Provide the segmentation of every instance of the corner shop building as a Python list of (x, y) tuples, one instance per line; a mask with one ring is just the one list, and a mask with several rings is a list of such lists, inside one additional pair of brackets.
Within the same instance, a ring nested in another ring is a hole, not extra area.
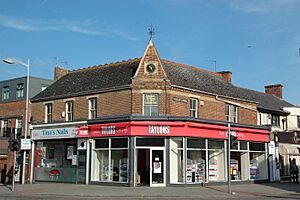
[[(88, 157), (87, 162), (92, 164), (90, 166), (90, 175), (89, 179), (91, 183), (98, 183), (121, 184), (131, 186), (167, 186), (173, 184), (200, 184), (206, 182), (223, 182), (227, 180), (226, 169), (227, 164), (226, 153), (227, 128), (226, 123), (214, 124), (199, 120), (190, 120), (187, 118), (182, 118), (148, 119), (136, 117), (132, 117), (128, 121), (117, 118), (122, 122), (93, 124), (79, 128), (78, 138), (86, 138), (91, 147), (87, 151)], [(269, 131), (260, 127), (251, 126), (245, 127), (233, 126), (231, 130), (235, 132), (239, 140), (238, 144), (231, 150), (231, 176), (232, 180), (240, 181), (255, 180), (264, 180), (268, 179), (267, 165), (267, 143), (269, 140)]]

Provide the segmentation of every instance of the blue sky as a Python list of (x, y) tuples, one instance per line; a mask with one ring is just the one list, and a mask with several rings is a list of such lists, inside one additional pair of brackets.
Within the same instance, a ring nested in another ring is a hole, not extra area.
[[(12, 57), (31, 60), (31, 75), (46, 78), (52, 78), (55, 61), (54, 57), (58, 57), (58, 63), (70, 69), (75, 69), (133, 58), (142, 56), (149, 38), (146, 32), (152, 23), (155, 29), (154, 42), (158, 50), (160, 57), (170, 60), (214, 71), (214, 64), (212, 60), (216, 60), (217, 71), (231, 70), (233, 74), (233, 83), (238, 86), (249, 88), (263, 92), (265, 85), (281, 83), (284, 87), (283, 96), (289, 102), (300, 105), (300, 90), (298, 86), (300, 76), (300, 58), (299, 54), (300, 42), (300, 30), (299, 26), (300, 12), (300, 0), (212, 0), (208, 1), (196, 0), (150, 0), (120, 1), (78, 0), (2, 0), (0, 4), (0, 58)], [(25, 69), (18, 66), (7, 65), (1, 62), (0, 81), (25, 75)]]

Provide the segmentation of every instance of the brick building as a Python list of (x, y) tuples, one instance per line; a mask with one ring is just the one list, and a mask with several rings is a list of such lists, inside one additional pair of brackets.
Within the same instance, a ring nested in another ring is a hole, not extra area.
[[(5, 183), (5, 176), (11, 168), (13, 164), (13, 154), (8, 149), (8, 142), (9, 136), (13, 133), (17, 133), (17, 138), (21, 138), (24, 135), (25, 117), (26, 97), (27, 91), (26, 92), (27, 77), (22, 77), (13, 79), (1, 81), (0, 84), (1, 91), (0, 98), (0, 162), (0, 175), (1, 183)], [(47, 87), (54, 81), (51, 80), (38, 78), (34, 77), (30, 77), (29, 92), (29, 97), (33, 97)], [(17, 155), (18, 166), (21, 165), (21, 154), (19, 151)], [(30, 117), (31, 106), (29, 104), (29, 119)], [(16, 176), (19, 177), (20, 173)]]
[(135, 59), (81, 69), (69, 72), (59, 80), (32, 99), (32, 138), (33, 142), (32, 173), (31, 181), (49, 181), (117, 184), (133, 186), (145, 185), (156, 186), (166, 186), (174, 184), (197, 184), (205, 182), (226, 181), (227, 173), (226, 144), (228, 125), (238, 139), (237, 144), (232, 147), (231, 156), (231, 179), (239, 181), (260, 180), (268, 180), (267, 158), (268, 159), (267, 145), (269, 141), (269, 128), (258, 125), (258, 117), (264, 105), (271, 106), (286, 102), (271, 95), (234, 86), (231, 82), (232, 76), (231, 72), (213, 72), (166, 60), (160, 58), (151, 38), (143, 56)]

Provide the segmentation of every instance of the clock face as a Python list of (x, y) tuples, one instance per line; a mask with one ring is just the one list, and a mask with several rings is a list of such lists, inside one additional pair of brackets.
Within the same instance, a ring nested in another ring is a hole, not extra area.
[(154, 72), (156, 68), (154, 64), (148, 64), (146, 67), (147, 72), (149, 73), (153, 73)]

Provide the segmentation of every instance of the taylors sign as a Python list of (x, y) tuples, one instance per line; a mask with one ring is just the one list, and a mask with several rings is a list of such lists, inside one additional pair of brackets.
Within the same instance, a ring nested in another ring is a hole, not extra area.
[(47, 139), (64, 138), (72, 138), (77, 137), (77, 134), (78, 128), (72, 127), (68, 127), (70, 128), (63, 128), (49, 129), (33, 130), (32, 133), (32, 139)]
[(148, 128), (148, 133), (151, 134), (169, 134), (170, 132), (170, 127), (168, 126), (158, 126), (150, 125)]
[[(163, 126), (149, 125), (148, 128), (148, 134), (169, 134), (170, 132), (170, 127), (168, 126)], [(105, 126), (101, 127), (101, 134), (104, 135), (115, 135), (116, 133), (120, 134), (124, 132), (125, 133), (128, 131), (126, 130), (128, 129), (120, 129), (120, 130), (118, 129), (114, 126)]]

